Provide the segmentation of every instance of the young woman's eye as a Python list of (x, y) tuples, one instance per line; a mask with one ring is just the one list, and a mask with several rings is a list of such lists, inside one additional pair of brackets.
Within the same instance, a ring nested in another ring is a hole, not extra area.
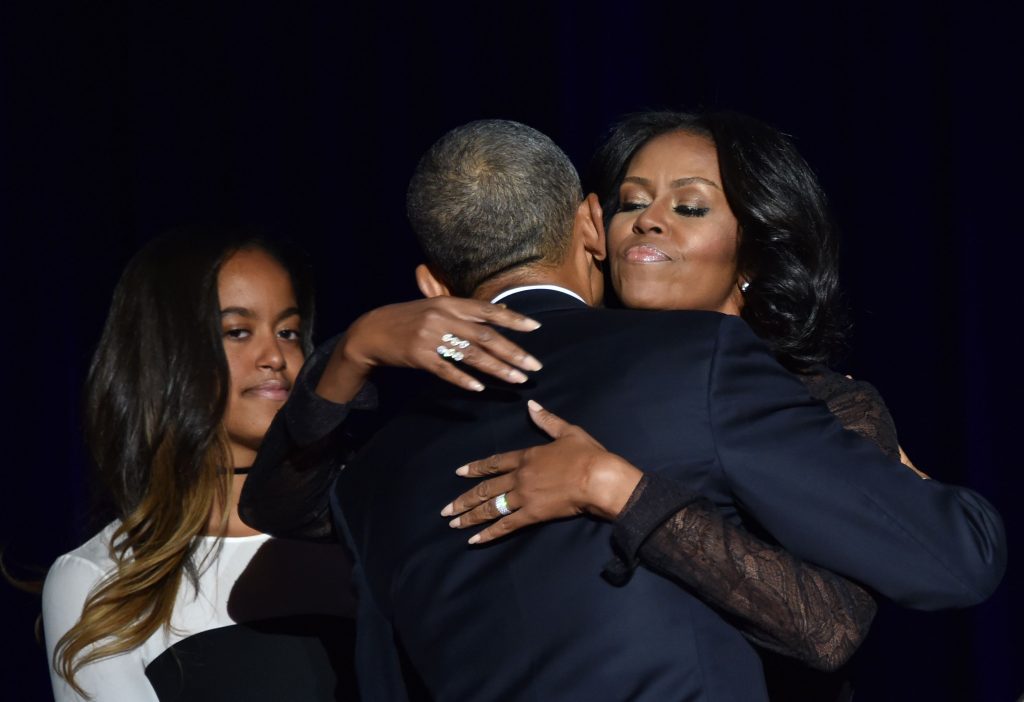
[(300, 340), (301, 336), (301, 331), (294, 329), (284, 329), (278, 332), (279, 338), (289, 341), (296, 341)]
[(688, 217), (703, 217), (709, 212), (709, 208), (686, 205), (677, 205), (674, 209), (677, 214)]
[(642, 201), (626, 201), (620, 203), (618, 212), (626, 212), (640, 210), (647, 206), (647, 203)]
[(248, 338), (251, 334), (250, 330), (243, 328), (232, 328), (224, 331), (224, 336), (227, 338), (237, 340)]

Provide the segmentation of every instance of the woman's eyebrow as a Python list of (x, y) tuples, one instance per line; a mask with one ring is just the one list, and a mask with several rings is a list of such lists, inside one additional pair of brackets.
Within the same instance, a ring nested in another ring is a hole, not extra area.
[[(678, 179), (671, 181), (670, 187), (677, 188), (696, 183), (702, 183), (721, 190), (721, 187), (715, 182), (699, 176), (692, 176)], [(627, 176), (623, 178), (623, 183), (635, 183), (645, 187), (651, 187), (653, 182), (648, 179), (637, 176)]]
[(636, 176), (627, 176), (623, 178), (623, 183), (636, 183), (646, 187), (650, 187), (652, 183), (649, 179), (644, 178)]
[(289, 317), (294, 316), (301, 316), (301, 312), (298, 307), (295, 306), (287, 308), (277, 315), (275, 322), (279, 322)]
[(248, 308), (235, 306), (236, 307), (228, 307), (221, 310), (220, 313), (221, 317), (234, 314), (245, 317), (253, 317), (254, 315), (252, 311)]
[(695, 176), (676, 179), (669, 184), (673, 188), (677, 188), (696, 183), (702, 183), (720, 190), (722, 188), (716, 183), (703, 177)]
[[(222, 309), (220, 313), (222, 317), (234, 314), (248, 318), (253, 318), (257, 315), (248, 308), (237, 306)], [(298, 307), (293, 306), (285, 309), (276, 316), (275, 323), (292, 316), (302, 316)]]

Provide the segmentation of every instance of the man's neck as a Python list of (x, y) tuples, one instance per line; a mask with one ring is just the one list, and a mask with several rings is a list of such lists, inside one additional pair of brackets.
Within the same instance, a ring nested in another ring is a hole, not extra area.
[(537, 267), (524, 270), (514, 271), (487, 281), (478, 287), (471, 296), (475, 299), (489, 301), (506, 291), (520, 287), (542, 285), (549, 285), (564, 288), (576, 294), (589, 305), (595, 304), (590, 298), (590, 291), (584, 288), (558, 268), (552, 267)]
[(573, 298), (584, 304), (587, 304), (583, 298), (568, 288), (550, 284), (532, 284), (534, 285), (519, 286), (503, 291), (489, 301), (493, 304), (498, 303), (510, 296), (523, 292), (536, 291), (540, 290), (556, 292)]

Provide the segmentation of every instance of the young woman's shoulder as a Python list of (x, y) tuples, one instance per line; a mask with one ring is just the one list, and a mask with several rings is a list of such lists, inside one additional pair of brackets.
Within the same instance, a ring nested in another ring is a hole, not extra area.
[[(54, 698), (57, 702), (84, 702), (88, 699), (78, 694), (53, 670), (54, 650), (61, 637), (79, 621), (85, 601), (96, 585), (116, 568), (109, 554), (110, 540), (119, 523), (114, 522), (79, 547), (59, 557), (48, 572), (44, 585), (42, 606), (44, 635), (53, 688)], [(157, 698), (146, 676), (141, 650), (137, 648), (126, 653), (93, 662), (80, 669), (76, 675), (76, 681), (87, 691), (99, 699), (115, 702), (156, 702)]]
[(66, 571), (74, 572), (87, 571), (99, 572), (102, 576), (115, 565), (110, 555), (110, 546), (112, 535), (119, 525), (119, 521), (114, 521), (77, 548), (59, 557), (52, 566), (47, 577), (48, 583), (51, 575), (59, 576)]
[(77, 548), (59, 557), (48, 571), (43, 588), (42, 607), (45, 636), (48, 646), (66, 632), (80, 617), (85, 600), (96, 584), (112, 570), (114, 565), (109, 552), (110, 537), (118, 525), (115, 521)]

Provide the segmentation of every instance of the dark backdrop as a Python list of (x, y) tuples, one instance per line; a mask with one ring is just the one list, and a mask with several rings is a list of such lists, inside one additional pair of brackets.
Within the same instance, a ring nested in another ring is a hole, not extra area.
[[(417, 258), (403, 214), (404, 188), (418, 155), (447, 128), (480, 117), (515, 118), (547, 132), (581, 165), (614, 116), (649, 107), (729, 107), (753, 113), (791, 134), (822, 180), (844, 234), (844, 278), (856, 323), (856, 337), (844, 369), (879, 386), (894, 413), (905, 449), (931, 475), (981, 490), (1002, 510), (1010, 534), (1011, 560), (1006, 580), (990, 602), (966, 612), (919, 614), (884, 608), (858, 661), (860, 699), (1011, 700), (1024, 690), (1018, 593), (1023, 577), (1012, 552), (1020, 533), (1017, 435), (1022, 384), (1017, 365), (1016, 278), (1020, 252), (1020, 47), (1010, 18), (950, 1), (813, 4), (716, 2), (620, 3), (595, 0), (584, 5), (437, 4), (297, 3), (180, 6), (176, 3), (4, 3), (0, 9), (0, 269), (9, 329), (3, 343), (6, 402), (0, 539), (10, 564), (44, 564), (88, 536), (79, 392), (119, 270), (144, 241), (173, 224), (208, 222), (253, 224), (302, 242), (318, 268), (320, 339), (373, 305), (414, 297), (411, 270)], [(30, 631), (39, 601), (6, 588), (2, 595), (3, 681), (24, 681), (18, 699), (46, 698), (46, 667)]]

